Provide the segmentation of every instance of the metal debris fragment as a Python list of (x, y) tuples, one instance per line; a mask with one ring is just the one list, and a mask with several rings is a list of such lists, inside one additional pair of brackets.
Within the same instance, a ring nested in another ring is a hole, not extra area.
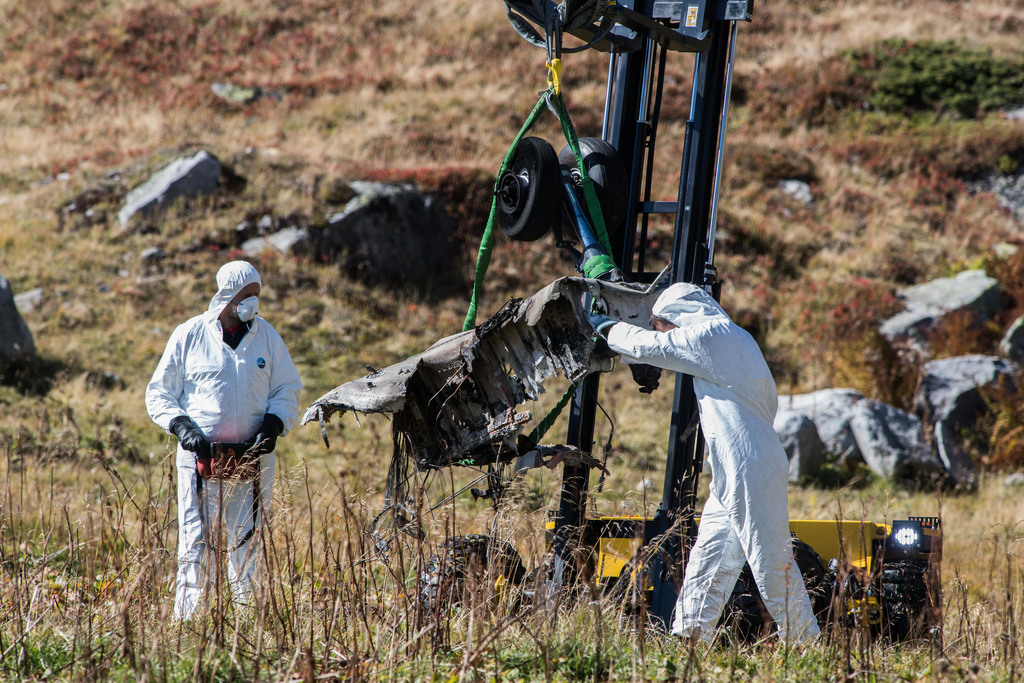
[(306, 411), (302, 422), (329, 421), (332, 415), (345, 412), (390, 413), (394, 418), (396, 452), (408, 456), (419, 470), (466, 464), (483, 465), (510, 461), (520, 455), (516, 440), (533, 416), (517, 408), (544, 392), (543, 382), (559, 374), (574, 383), (592, 372), (610, 370), (613, 356), (604, 344), (598, 344), (582, 310), (581, 295), (596, 285), (614, 317), (645, 325), (657, 293), (648, 291), (642, 285), (616, 284), (578, 278), (560, 278), (525, 301), (514, 299), (477, 328), (441, 339), (423, 352), (401, 362), (339, 386), (316, 400)]

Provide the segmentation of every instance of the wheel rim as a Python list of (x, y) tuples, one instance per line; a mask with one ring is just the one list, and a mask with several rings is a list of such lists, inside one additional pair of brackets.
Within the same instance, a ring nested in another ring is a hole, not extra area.
[(560, 170), (557, 157), (549, 142), (539, 138), (525, 136), (518, 144), (506, 170), (499, 179), (496, 188), (496, 195), (499, 224), (504, 233), (512, 239), (520, 241), (534, 241), (545, 235), (559, 217), (562, 187)]
[(499, 181), (498, 185), (497, 196), (499, 209), (503, 212), (510, 215), (518, 215), (521, 211), (525, 193), (527, 189), (528, 178), (512, 172), (506, 172)]

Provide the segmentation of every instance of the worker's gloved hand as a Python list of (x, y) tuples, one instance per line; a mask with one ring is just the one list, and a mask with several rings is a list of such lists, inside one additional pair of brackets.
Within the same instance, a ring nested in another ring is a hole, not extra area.
[(589, 323), (593, 327), (594, 331), (604, 336), (609, 328), (617, 322), (619, 322), (607, 315), (606, 307), (601, 299), (596, 299), (588, 292), (583, 295), (582, 303), (584, 311)]
[(588, 314), (588, 320), (595, 331), (605, 337), (610, 327), (618, 322), (606, 315), (598, 314)]
[(192, 419), (187, 416), (178, 416), (172, 420), (169, 426), (169, 430), (176, 435), (182, 448), (193, 453), (198, 457), (207, 459), (212, 457), (212, 451), (210, 443)]
[(276, 440), (284, 428), (283, 422), (275, 415), (268, 413), (265, 416), (261, 426), (251, 441), (246, 444), (250, 446), (246, 452), (252, 455), (269, 453), (274, 451), (276, 447)]

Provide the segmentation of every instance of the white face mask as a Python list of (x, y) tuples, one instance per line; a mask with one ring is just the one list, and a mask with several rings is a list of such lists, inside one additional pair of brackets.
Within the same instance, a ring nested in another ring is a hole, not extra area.
[(259, 310), (258, 296), (251, 296), (238, 303), (236, 309), (236, 315), (242, 322), (249, 322), (255, 319)]

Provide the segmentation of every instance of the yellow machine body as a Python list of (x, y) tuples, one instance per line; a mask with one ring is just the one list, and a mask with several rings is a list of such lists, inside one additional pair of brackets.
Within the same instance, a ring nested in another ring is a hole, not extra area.
[(875, 545), (884, 540), (891, 529), (888, 525), (865, 521), (841, 520), (790, 520), (790, 530), (798, 539), (811, 546), (822, 558), (826, 565), (833, 559), (864, 569), (871, 569)]
[[(790, 521), (790, 530), (798, 539), (811, 546), (822, 558), (826, 566), (833, 559), (860, 569), (870, 570), (879, 543), (892, 531), (889, 525), (857, 520), (805, 520), (795, 519)], [(637, 533), (651, 518), (633, 517), (600, 517), (595, 520), (602, 523), (615, 522), (631, 522), (634, 533), (607, 533), (608, 529), (616, 529), (609, 524), (596, 540), (596, 579), (601, 582), (617, 578), (629, 562), (636, 554), (642, 542), (642, 533)], [(628, 526), (618, 526), (618, 531), (629, 530)], [(553, 530), (553, 523), (549, 521), (548, 528)]]
[[(797, 539), (811, 546), (821, 557), (826, 567), (833, 560), (855, 569), (870, 571), (874, 567), (875, 556), (892, 530), (891, 525), (859, 520), (818, 520), (792, 519), (789, 528)], [(635, 558), (643, 540), (643, 527), (652, 519), (638, 516), (602, 516), (588, 520), (589, 531), (585, 536), (595, 549), (595, 578), (600, 583), (618, 578), (631, 560)], [(936, 527), (924, 527), (923, 532), (933, 538), (931, 561), (938, 562), (941, 558), (941, 531)], [(553, 532), (555, 522), (547, 521), (547, 532)]]

